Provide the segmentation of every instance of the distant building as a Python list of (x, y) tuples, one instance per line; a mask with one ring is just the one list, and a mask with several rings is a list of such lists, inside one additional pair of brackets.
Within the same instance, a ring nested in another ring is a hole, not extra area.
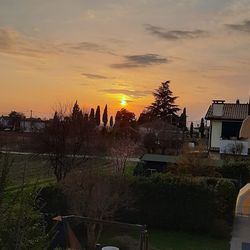
[(0, 119), (0, 128), (3, 129), (9, 128), (10, 119), (9, 116), (1, 116)]
[(21, 129), (21, 131), (29, 133), (34, 132), (39, 132), (45, 129), (46, 125), (46, 121), (42, 120), (39, 118), (27, 118), (23, 120), (22, 120), (20, 125)]
[(250, 112), (249, 104), (240, 104), (239, 100), (236, 101), (236, 103), (227, 103), (223, 100), (213, 100), (212, 104), (209, 108), (205, 117), (205, 119), (210, 121), (209, 139), (208, 143), (208, 147), (210, 151), (218, 151), (222, 154), (238, 154), (247, 155), (249, 146), (247, 140), (241, 140), (240, 136), (240, 131), (243, 121), (249, 116)]

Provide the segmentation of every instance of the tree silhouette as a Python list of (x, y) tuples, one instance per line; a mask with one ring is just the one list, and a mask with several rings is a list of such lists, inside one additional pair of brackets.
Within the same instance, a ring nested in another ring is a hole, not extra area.
[(176, 99), (178, 98), (177, 96), (173, 96), (173, 92), (171, 91), (169, 87), (170, 81), (166, 81), (166, 82), (161, 83), (161, 86), (153, 92), (153, 93), (155, 100), (147, 109), (151, 116), (155, 118), (158, 118), (165, 121), (172, 121), (173, 116), (177, 116), (176, 112), (180, 110), (176, 104), (175, 103)]
[(202, 139), (203, 137), (204, 139), (205, 134), (204, 136), (205, 129), (204, 120), (202, 117), (201, 120), (199, 131)]
[(107, 125), (108, 121), (108, 117), (107, 104), (106, 105), (103, 113), (102, 120), (105, 128)]
[(114, 124), (113, 120), (113, 116), (111, 116), (110, 119), (110, 127), (112, 128)]
[(183, 131), (187, 130), (187, 126), (186, 125), (187, 121), (186, 108), (184, 108), (179, 120), (179, 127), (182, 128)]
[(190, 127), (190, 132), (189, 130), (190, 134), (190, 137), (193, 138), (193, 122), (191, 122)]
[(95, 117), (95, 121), (97, 126), (99, 126), (101, 121), (100, 118), (100, 106), (98, 105), (96, 110)]
[(93, 123), (94, 125), (95, 121), (95, 112), (93, 108), (92, 107), (89, 115), (89, 119), (90, 123)]

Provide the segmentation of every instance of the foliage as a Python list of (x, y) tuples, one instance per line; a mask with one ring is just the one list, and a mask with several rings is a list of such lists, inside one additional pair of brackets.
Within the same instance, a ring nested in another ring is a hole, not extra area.
[(4, 250), (13, 249), (35, 249), (45, 249), (46, 247), (47, 236), (45, 232), (45, 226), (42, 215), (37, 211), (33, 208), (34, 201), (36, 194), (36, 187), (34, 186), (30, 189), (24, 189), (24, 178), (21, 186), (16, 191), (9, 194), (6, 189), (9, 171), (13, 163), (8, 154), (4, 154), (4, 159), (1, 163), (0, 170), (1, 181), (0, 196), (0, 211), (1, 215), (0, 220), (0, 249)]
[(151, 116), (155, 118), (159, 118), (163, 120), (170, 120), (176, 113), (179, 109), (175, 102), (177, 98), (176, 96), (173, 96), (173, 92), (171, 91), (169, 87), (170, 81), (168, 81), (161, 83), (161, 86), (153, 93), (155, 100), (147, 109), (147, 110), (151, 115)]
[(9, 118), (9, 126), (11, 129), (12, 130), (19, 131), (21, 128), (21, 121), (26, 118), (25, 117), (24, 114), (19, 112), (13, 111), (11, 113), (10, 111)]
[(225, 178), (234, 179), (238, 180), (239, 183), (241, 187), (250, 182), (250, 175), (249, 162), (246, 162), (240, 161), (238, 162), (229, 162), (225, 164), (221, 167), (219, 167), (215, 170), (218, 172)]
[(186, 148), (183, 149), (178, 160), (177, 165), (176, 171), (180, 174), (190, 175), (195, 177), (196, 176), (205, 176), (207, 177), (220, 176), (217, 172), (215, 166), (209, 163), (209, 161), (206, 154), (204, 152), (203, 154), (204, 150), (201, 146), (200, 148), (196, 148), (195, 152), (191, 150)]
[[(206, 232), (216, 231), (215, 223), (218, 219), (224, 222), (229, 228), (231, 225), (237, 192), (233, 184), (227, 180), (223, 180), (223, 185), (217, 180), (221, 179), (203, 178), (175, 177), (161, 174), (150, 177), (145, 177), (135, 178), (133, 182), (133, 188), (134, 196), (136, 200), (135, 205), (136, 212), (129, 212), (126, 217), (127, 221), (150, 225), (150, 227), (181, 230), (185, 231)], [(226, 189), (228, 192), (224, 199), (222, 194), (224, 194)]]
[(47, 236), (45, 232), (45, 224), (42, 216), (38, 211), (34, 210), (33, 204), (35, 192), (28, 190), (23, 191), (13, 205), (10, 211), (6, 214), (1, 216), (0, 223), (1, 221), (0, 234), (0, 249), (6, 250), (11, 249), (25, 249), (29, 250), (36, 249), (45, 249), (47, 245)]

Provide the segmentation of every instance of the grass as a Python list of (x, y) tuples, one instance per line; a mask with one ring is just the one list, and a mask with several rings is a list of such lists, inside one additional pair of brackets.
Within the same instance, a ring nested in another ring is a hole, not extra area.
[[(204, 235), (189, 234), (187, 233), (170, 231), (156, 230), (149, 230), (149, 250), (229, 250), (229, 241), (225, 239), (226, 240), (222, 240), (211, 238), (210, 236)], [(137, 250), (139, 243), (139, 234), (134, 231), (133, 232), (125, 230), (114, 229), (110, 230), (104, 228), (104, 232), (101, 237), (100, 242), (105, 245), (111, 245), (118, 246), (122, 250), (124, 249), (129, 250)]]
[(150, 245), (152, 245), (155, 249), (164, 250), (228, 250), (229, 248), (229, 244), (228, 240), (221, 240), (212, 238), (208, 236), (197, 235), (178, 232), (173, 232), (156, 230), (152, 230), (149, 234), (149, 239)]
[[(47, 179), (51, 179), (55, 178), (53, 172), (52, 168), (49, 161), (48, 156), (38, 155), (16, 155), (14, 154), (10, 156), (13, 161), (13, 165), (11, 167), (9, 175), (9, 181), (8, 186), (16, 186), (21, 184), (24, 172), (25, 170), (25, 183), (34, 183), (38, 181), (46, 181)], [(113, 164), (111, 160), (103, 159), (100, 158), (96, 159), (88, 159), (86, 163), (101, 170), (108, 171), (112, 171), (113, 167), (112, 164)], [(127, 175), (133, 176), (133, 171), (137, 163), (131, 162), (127, 162), (127, 166), (125, 172), (126, 176)]]

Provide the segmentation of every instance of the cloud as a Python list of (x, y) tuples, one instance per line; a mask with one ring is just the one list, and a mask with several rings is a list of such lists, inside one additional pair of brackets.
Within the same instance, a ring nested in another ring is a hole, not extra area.
[(44, 42), (25, 36), (21, 34), (16, 31), (9, 28), (0, 28), (0, 52), (7, 54), (23, 56), (32, 57), (41, 57), (50, 54), (57, 54), (63, 51), (60, 47), (55, 44)]
[(76, 51), (91, 51), (99, 53), (103, 53), (107, 54), (116, 55), (114, 52), (103, 45), (91, 42), (78, 42), (80, 43), (70, 44), (72, 43), (64, 44), (67, 46), (72, 49)]
[(86, 73), (82, 73), (82, 75), (90, 79), (110, 79), (107, 77), (102, 75), (94, 74)]
[(198, 29), (190, 31), (186, 30), (171, 30), (169, 31), (159, 26), (155, 26), (148, 24), (146, 24), (145, 27), (147, 31), (153, 35), (161, 38), (167, 40), (174, 40), (187, 39), (191, 39), (203, 37), (209, 33), (205, 31)]
[(225, 24), (229, 29), (243, 32), (250, 32), (250, 20), (246, 20), (240, 24)]
[(110, 88), (112, 89), (103, 89), (99, 91), (104, 92), (110, 94), (119, 94), (128, 96), (132, 98), (139, 98), (149, 95), (153, 94), (152, 93), (152, 91), (144, 90), (134, 90), (118, 89), (114, 89)]
[(144, 54), (142, 55), (134, 55), (124, 56), (125, 60), (125, 62), (124, 63), (116, 64), (112, 64), (111, 67), (116, 68), (129, 68), (144, 67), (148, 66), (162, 64), (171, 62), (170, 61), (170, 60), (166, 58), (156, 54)]

